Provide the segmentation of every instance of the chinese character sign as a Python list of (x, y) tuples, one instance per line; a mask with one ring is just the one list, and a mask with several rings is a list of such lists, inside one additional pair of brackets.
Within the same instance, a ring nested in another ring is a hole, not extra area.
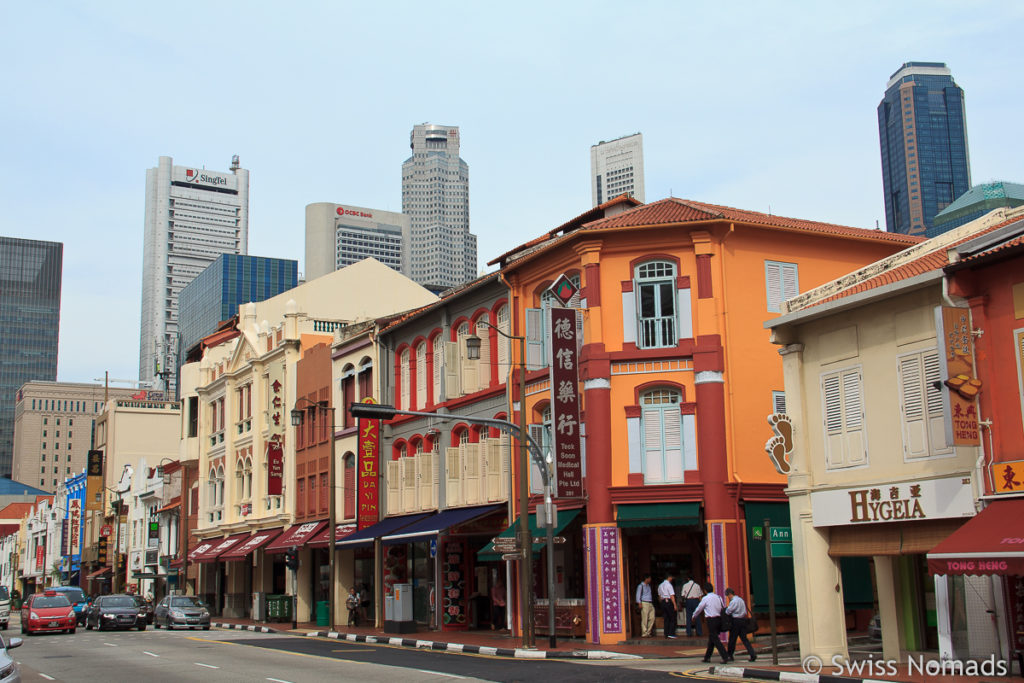
[(267, 443), (267, 462), (268, 466), (267, 477), (267, 492), (269, 496), (282, 495), (283, 483), (283, 449), (280, 441), (271, 441)]
[(576, 309), (550, 308), (551, 350), (551, 385), (552, 429), (555, 469), (555, 496), (560, 497), (582, 497), (579, 378), (578, 373)]
[(990, 465), (992, 477), (995, 488), (994, 493), (999, 494), (1011, 493), (1024, 490), (1024, 460), (1016, 460), (1018, 461), (998, 462)]
[[(357, 518), (358, 528), (363, 529), (379, 521), (379, 452), (380, 420), (374, 419), (360, 418), (358, 426), (359, 442), (359, 458), (357, 497)], [(372, 403), (374, 399), (366, 398), (363, 402)]]
[(937, 331), (945, 358), (940, 367), (943, 383), (948, 390), (942, 398), (948, 407), (947, 442), (957, 446), (976, 446), (980, 444), (976, 398), (981, 389), (981, 381), (974, 376), (974, 345), (969, 309), (949, 307), (938, 307)]
[(104, 455), (102, 450), (89, 450), (87, 456), (87, 479), (86, 502), (86, 510), (103, 512), (103, 457)]
[(68, 500), (70, 526), (69, 530), (70, 538), (70, 556), (79, 555), (81, 551), (81, 517), (82, 501), (78, 498), (72, 498)]
[(273, 363), (268, 368), (268, 380), (269, 390), (267, 394), (268, 400), (268, 422), (270, 439), (283, 441), (286, 427), (286, 422), (284, 418), (284, 368), (283, 363)]

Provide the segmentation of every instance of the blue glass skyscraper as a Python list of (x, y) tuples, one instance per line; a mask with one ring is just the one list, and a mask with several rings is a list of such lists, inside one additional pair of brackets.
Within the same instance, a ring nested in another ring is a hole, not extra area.
[(24, 383), (33, 380), (56, 381), (60, 312), (63, 244), (59, 243), (16, 238), (0, 237), (0, 476), (10, 477), (12, 471), (14, 419), (17, 393)]
[(225, 253), (221, 255), (182, 289), (178, 296), (179, 358), (184, 358), (192, 347), (204, 337), (216, 331), (218, 323), (227, 320), (236, 314), (240, 304), (263, 301), (298, 286), (297, 261), (293, 260)]
[(969, 189), (971, 185), (963, 90), (956, 84), (945, 64), (936, 62), (906, 62), (889, 80), (885, 94), (877, 108), (887, 231), (917, 235), (932, 234), (933, 217)]

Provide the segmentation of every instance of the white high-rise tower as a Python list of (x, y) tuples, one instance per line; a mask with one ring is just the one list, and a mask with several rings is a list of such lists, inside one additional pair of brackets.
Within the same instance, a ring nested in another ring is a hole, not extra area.
[(151, 381), (153, 388), (165, 390), (171, 399), (176, 393), (176, 367), (178, 335), (178, 293), (222, 253), (247, 254), (249, 172), (241, 168), (236, 154), (228, 173), (174, 165), (171, 157), (161, 156), (156, 167), (146, 171), (145, 233), (144, 238), (139, 381)]
[(609, 141), (602, 141), (591, 147), (591, 184), (593, 205), (596, 206), (625, 193), (644, 203), (643, 141), (641, 132)]
[(411, 279), (428, 289), (436, 292), (458, 285), (477, 276), (477, 237), (469, 232), (469, 196), (468, 165), (459, 156), (459, 127), (424, 124), (414, 126), (411, 135), (412, 156), (402, 164), (402, 211), (411, 221), (410, 260)]

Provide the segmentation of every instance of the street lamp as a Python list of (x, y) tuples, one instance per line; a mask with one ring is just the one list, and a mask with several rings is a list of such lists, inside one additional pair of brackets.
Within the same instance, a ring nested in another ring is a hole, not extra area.
[(335, 609), (335, 590), (336, 574), (335, 570), (336, 538), (335, 463), (335, 450), (336, 446), (334, 437), (335, 423), (335, 408), (326, 400), (313, 401), (304, 397), (300, 397), (291, 412), (291, 422), (293, 427), (299, 427), (302, 423), (304, 411), (298, 407), (303, 400), (310, 409), (315, 408), (330, 412), (331, 416), (330, 429), (330, 456), (328, 477), (329, 487), (329, 555), (328, 559), (329, 567), (328, 605), (330, 629), (333, 629)]

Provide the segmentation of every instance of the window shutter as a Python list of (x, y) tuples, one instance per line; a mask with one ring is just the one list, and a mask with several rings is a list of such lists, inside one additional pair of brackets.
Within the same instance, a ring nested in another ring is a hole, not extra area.
[(645, 408), (642, 414), (644, 446), (644, 483), (663, 483), (666, 479), (663, 446), (662, 410), (658, 408)]
[[(539, 467), (532, 456), (528, 456), (530, 464), (530, 490), (531, 494), (538, 494), (543, 493), (543, 478)], [(545, 451), (547, 430), (540, 424), (530, 424), (528, 428), (531, 438)]]
[(928, 441), (923, 386), (923, 372), (920, 354), (902, 357), (899, 361), (900, 384), (902, 399), (904, 455), (909, 459), (928, 455)]
[(443, 342), (444, 346), (444, 365), (445, 387), (445, 398), (449, 400), (461, 396), (460, 373), (459, 363), (460, 359), (459, 354), (459, 346), (457, 342)]
[[(510, 346), (511, 340), (499, 334), (497, 340), (497, 352), (498, 374), (499, 383), (507, 381), (509, 371), (511, 350)], [(510, 329), (509, 306), (504, 306), (498, 311), (497, 318), (497, 327), (499, 331), (510, 335)]]
[(410, 409), (410, 358), (409, 349), (407, 348), (401, 352), (400, 361), (401, 376), (400, 383), (400, 409)]
[(445, 468), (446, 476), (446, 486), (445, 493), (447, 506), (457, 506), (462, 504), (462, 471), (461, 452), (459, 447), (446, 448), (446, 464)]
[(952, 445), (946, 442), (946, 415), (941, 378), (940, 360), (938, 351), (930, 351), (923, 354), (924, 376), (928, 425), (929, 444), (932, 454), (939, 452), (949, 452)]
[(774, 263), (766, 263), (765, 267), (766, 277), (767, 307), (769, 312), (780, 312), (782, 282), (782, 278), (780, 264)]
[(861, 376), (859, 370), (849, 370), (843, 374), (843, 391), (845, 439), (845, 453), (846, 463), (851, 466), (864, 464), (867, 458), (863, 419), (862, 386)]
[(491, 385), (491, 336), (498, 336), (492, 330), (489, 324), (489, 316), (485, 314), (477, 319), (476, 332), (481, 341), (480, 358), (477, 364), (477, 390), (485, 389)]
[(426, 343), (420, 343), (416, 350), (416, 361), (417, 365), (416, 372), (416, 405), (419, 410), (425, 409), (426, 405), (427, 388), (426, 379)]
[(396, 514), (401, 512), (401, 467), (400, 462), (396, 460), (386, 462), (387, 510), (388, 514)]
[[(465, 395), (473, 393), (479, 390), (479, 382), (480, 360), (469, 360), (466, 345), (466, 336), (459, 336), (458, 346), (461, 364), (461, 393)], [(481, 340), (481, 353), (484, 340)]]
[(444, 399), (441, 393), (441, 379), (444, 366), (445, 355), (444, 352), (444, 343), (439, 335), (434, 338), (433, 343), (433, 395), (435, 403), (441, 403)]
[(536, 370), (545, 367), (547, 363), (544, 332), (544, 309), (526, 309), (525, 313), (527, 354), (526, 362), (528, 370)]
[(572, 279), (574, 285), (578, 288), (576, 292), (571, 298), (567, 305), (569, 308), (576, 309), (577, 339), (577, 352), (584, 346), (584, 325), (581, 298), (581, 293), (579, 276), (574, 276)]
[(829, 468), (844, 466), (843, 451), (841, 440), (842, 430), (842, 402), (840, 388), (840, 379), (838, 373), (822, 377), (822, 391), (824, 415), (825, 449), (826, 463)]
[(678, 404), (673, 404), (662, 409), (664, 425), (665, 481), (680, 482), (684, 479), (682, 432), (681, 434), (681, 412)]
[(795, 264), (781, 264), (781, 282), (782, 302), (799, 295), (798, 272), (798, 266)]

